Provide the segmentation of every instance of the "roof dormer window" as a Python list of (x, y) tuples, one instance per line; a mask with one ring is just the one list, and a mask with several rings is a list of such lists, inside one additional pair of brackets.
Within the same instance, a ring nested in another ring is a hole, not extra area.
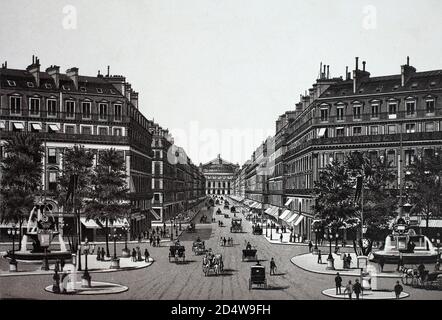
[(45, 88), (50, 89), (52, 88), (52, 85), (49, 83), (45, 83)]
[(16, 82), (12, 80), (7, 80), (8, 85), (12, 87), (15, 87), (16, 86)]
[(430, 81), (430, 86), (435, 86), (436, 85), (436, 81), (432, 81), (431, 83)]
[(66, 91), (70, 91), (70, 87), (68, 87), (64, 85), (62, 85), (62, 89)]
[(34, 83), (32, 82), (27, 82), (27, 86), (31, 88), (35, 87), (34, 86)]
[(110, 93), (113, 94), (115, 94), (115, 91), (112, 89), (110, 89)]
[(413, 88), (417, 88), (418, 87), (418, 83), (414, 83), (410, 86)]
[(103, 93), (103, 90), (100, 88), (95, 89), (97, 90), (97, 93)]
[(80, 87), (80, 91), (82, 92), (86, 92), (86, 88), (84, 87)]

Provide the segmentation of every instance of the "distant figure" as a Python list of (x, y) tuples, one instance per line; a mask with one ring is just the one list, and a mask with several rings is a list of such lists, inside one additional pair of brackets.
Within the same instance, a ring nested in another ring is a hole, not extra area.
[(132, 258), (132, 262), (136, 262), (137, 254), (136, 250), (137, 249), (133, 248), (131, 256)]
[(223, 239), (223, 245), (226, 246), (226, 243), (227, 241), (225, 237)]
[(351, 269), (349, 268), (351, 268), (352, 258), (350, 254), (350, 252), (347, 256), (347, 268)]
[(160, 244), (160, 238), (157, 234), (157, 245), (159, 248)]
[(247, 242), (246, 249), (247, 250), (251, 250), (252, 248), (250, 242)]
[(356, 299), (359, 300), (359, 295), (360, 295), (362, 291), (362, 287), (360, 283), (359, 284), (359, 279), (357, 279), (356, 278), (355, 283), (353, 286), (353, 290), (356, 296)]
[(401, 292), (402, 294), (403, 289), (402, 285), (398, 282), (400, 281), (396, 281), (396, 285), (394, 286), (394, 290), (396, 297), (396, 299), (399, 299), (400, 297)]
[(403, 265), (404, 265), (403, 261), (403, 257), (401, 252), (400, 255), (400, 256), (397, 267), (397, 271), (400, 271)]
[(308, 248), (309, 246), (309, 251), (311, 254), (313, 246), (312, 241), (309, 241)]
[(55, 269), (55, 272), (53, 278), (53, 286), (52, 291), (55, 293), (60, 293), (60, 276), (57, 269)]
[(149, 239), (150, 245), (151, 247), (153, 243), (153, 239), (152, 234)]
[(138, 242), (141, 243), (142, 237), (141, 232), (138, 237)]
[(145, 262), (148, 262), (149, 260), (150, 255), (148, 249), (146, 248), (144, 252), (145, 260)]
[(283, 241), (283, 234), (281, 231), (280, 238), (281, 244)]
[(437, 271), (440, 271), (440, 263), (438, 260), (437, 263), (435, 265), (435, 269), (433, 270)]
[(335, 280), (336, 291), (336, 295), (341, 294), (342, 280), (341, 275), (340, 277), (339, 271), (336, 275)]
[(380, 269), (381, 272), (383, 272), (383, 268), (385, 263), (385, 261), (383, 257), (384, 256), (380, 256), (378, 262)]
[(318, 264), (322, 264), (322, 257), (321, 250), (318, 250), (318, 257), (317, 262)]
[(60, 262), (60, 271), (63, 272), (65, 264), (65, 260), (62, 258)]
[(101, 260), (104, 261), (105, 260), (104, 256), (105, 258), (105, 251), (103, 246), (101, 249)]
[(100, 247), (98, 247), (97, 252), (96, 260), (99, 261), (101, 261), (101, 254)]
[(424, 280), (425, 276), (425, 265), (421, 262), (419, 266), (418, 265), (419, 276), (420, 276), (422, 281)]
[(143, 260), (142, 257), (142, 253), (140, 247), (137, 247), (137, 259), (138, 257), (137, 261), (141, 261)]
[(277, 268), (276, 264), (273, 257), (272, 256), (270, 263), (270, 275), (275, 275), (275, 271)]
[(347, 269), (347, 257), (345, 253), (344, 252), (342, 256), (343, 264), (343, 269)]
[(345, 291), (344, 289), (344, 294), (347, 293), (349, 297), (350, 300), (352, 300), (352, 298), (353, 288), (352, 283), (350, 279), (348, 283), (346, 286)]

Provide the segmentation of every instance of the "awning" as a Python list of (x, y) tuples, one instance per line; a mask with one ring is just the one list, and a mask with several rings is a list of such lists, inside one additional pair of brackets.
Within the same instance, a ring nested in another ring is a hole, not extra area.
[(41, 124), (37, 123), (32, 123), (31, 125), (33, 130), (36, 130), (41, 131), (42, 129), (42, 128)]
[(293, 212), (295, 211), (290, 211), (290, 212), (283, 220), (287, 222), (294, 216), (296, 216), (298, 215)]
[(13, 125), (15, 129), (19, 130), (23, 130), (24, 128), (24, 127), (23, 123), (19, 122), (13, 122)]
[(321, 128), (317, 130), (319, 131), (318, 132), (317, 137), (319, 138), (324, 136), (327, 128)]
[(260, 209), (262, 205), (261, 203), (255, 202), (252, 206), (252, 208)]
[(49, 127), (52, 131), (59, 131), (60, 129), (58, 125), (56, 124), (50, 124), (48, 125)]
[(289, 198), (289, 199), (285, 204), (286, 207), (290, 205), (290, 204), (293, 200), (293, 198)]
[(295, 222), (294, 221), (294, 226), (300, 225), (298, 224), (303, 220), (304, 216), (303, 215), (299, 215)]
[(94, 219), (87, 219), (84, 217), (80, 217), (80, 220), (83, 225), (87, 228), (92, 229), (100, 229), (101, 227), (96, 223)]
[[(431, 228), (442, 228), (442, 219), (433, 219), (428, 221), (428, 227)], [(420, 222), (419, 227), (421, 227), (425, 228), (426, 226), (426, 220), (424, 219), (423, 218)]]
[(157, 213), (155, 210), (150, 209), (150, 211), (154, 217), (158, 220), (162, 219), (161, 218)]
[(288, 224), (289, 223), (292, 223), (298, 216), (298, 214), (294, 213), (291, 217), (286, 220)]
[(270, 207), (266, 209), (265, 212), (265, 213), (270, 215), (271, 210), (272, 212), (272, 207)]
[(124, 219), (118, 219), (113, 222), (112, 227), (121, 228), (125, 226), (129, 226), (129, 224), (126, 218), (122, 218)]
[(291, 211), (292, 210), (285, 210), (281, 215), (279, 218), (283, 220), (284, 220), (290, 215)]

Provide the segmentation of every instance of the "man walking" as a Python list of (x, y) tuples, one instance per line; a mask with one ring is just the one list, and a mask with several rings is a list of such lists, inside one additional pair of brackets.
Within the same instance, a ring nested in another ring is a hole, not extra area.
[(350, 279), (348, 283), (346, 286), (345, 291), (344, 289), (344, 294), (347, 293), (349, 297), (350, 300), (352, 300), (352, 298), (353, 288), (352, 283)]
[(157, 235), (157, 245), (159, 248), (160, 244), (160, 237), (161, 236)]
[(359, 295), (360, 295), (362, 291), (362, 287), (360, 283), (359, 284), (359, 279), (357, 279), (356, 278), (355, 283), (353, 286), (353, 290), (356, 296), (356, 299), (359, 300)]
[(312, 249), (313, 245), (311, 240), (310, 240), (308, 245), (309, 249), (309, 253), (313, 252), (312, 251)]
[(321, 250), (318, 250), (318, 257), (317, 262), (318, 264), (322, 264), (322, 257)]
[(275, 275), (275, 270), (277, 269), (276, 264), (273, 257), (272, 256), (270, 263), (270, 275)]
[(394, 286), (394, 290), (396, 297), (396, 299), (399, 299), (400, 297), (401, 292), (402, 294), (403, 289), (402, 285), (400, 285), (399, 281), (397, 281), (395, 287)]
[(145, 262), (149, 262), (149, 259), (150, 255), (148, 249), (146, 248), (144, 252), (145, 260)]
[(335, 280), (336, 291), (336, 295), (341, 294), (342, 294), (341, 290), (342, 284), (342, 279), (339, 273), (339, 271), (336, 275)]

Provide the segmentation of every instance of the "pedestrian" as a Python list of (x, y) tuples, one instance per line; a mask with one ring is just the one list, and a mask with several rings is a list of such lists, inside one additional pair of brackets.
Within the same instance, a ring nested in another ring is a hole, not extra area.
[(359, 279), (357, 279), (356, 278), (355, 283), (353, 286), (353, 290), (356, 296), (356, 299), (359, 300), (359, 295), (360, 295), (362, 291), (362, 287), (360, 283), (359, 284)]
[(350, 270), (351, 266), (352, 258), (350, 254), (350, 252), (347, 256), (347, 268), (349, 268)]
[(227, 241), (225, 237), (223, 239), (223, 245), (226, 246), (226, 243)]
[(53, 284), (52, 291), (55, 293), (60, 293), (60, 276), (57, 269), (55, 269), (55, 272), (53, 278)]
[(383, 257), (384, 256), (380, 256), (378, 260), (379, 268), (380, 266), (380, 271), (383, 272), (383, 269), (385, 261)]
[(146, 239), (149, 239), (150, 234), (149, 236), (149, 230), (147, 230), (146, 233)]
[(159, 248), (160, 244), (160, 238), (157, 234), (157, 245)]
[(141, 243), (142, 238), (141, 233), (138, 235), (138, 242)]
[(397, 267), (397, 271), (400, 271), (401, 270), (403, 265), (404, 265), (403, 263), (403, 259), (402, 254), (401, 252), (400, 255)]
[(396, 285), (394, 286), (394, 290), (396, 297), (396, 299), (399, 299), (400, 297), (401, 292), (402, 294), (403, 289), (402, 285), (400, 285), (399, 281), (396, 281)]
[(58, 273), (60, 270), (60, 263), (59, 259), (56, 259), (55, 265), (54, 267), (54, 271)]
[(146, 248), (144, 252), (145, 260), (145, 262), (149, 262), (149, 259), (150, 255), (148, 249)]
[(142, 253), (140, 247), (137, 247), (137, 253), (138, 259), (136, 260), (140, 261), (144, 260), (142, 258)]
[(65, 260), (62, 258), (60, 262), (60, 267), (61, 267), (60, 271), (63, 272), (65, 264)]
[(347, 283), (346, 287), (344, 291), (344, 294), (348, 294), (350, 300), (352, 300), (352, 296), (353, 288), (351, 280), (349, 280), (348, 285)]
[(318, 264), (322, 264), (322, 257), (321, 250), (318, 250), (318, 257), (317, 262)]
[(101, 260), (104, 261), (105, 260), (104, 256), (105, 258), (105, 251), (103, 246), (101, 249)]
[(345, 253), (343, 253), (341, 257), (341, 258), (343, 262), (343, 269), (347, 269), (347, 257)]
[(335, 279), (336, 295), (341, 294), (342, 280), (341, 275), (340, 277), (339, 271), (336, 275)]
[(276, 268), (277, 270), (276, 264), (273, 257), (272, 256), (270, 263), (270, 275), (275, 275), (275, 274)]
[(153, 243), (153, 239), (152, 234), (149, 239), (150, 245), (151, 247)]
[(311, 240), (310, 240), (308, 245), (309, 249), (310, 254), (312, 251), (312, 249), (313, 245)]
[(277, 227), (276, 225), (276, 233), (278, 233), (279, 229), (278, 225)]
[(135, 262), (136, 260), (137, 253), (135, 249), (136, 248), (133, 248), (132, 253), (131, 257), (132, 255), (132, 262)]
[(97, 252), (96, 260), (99, 261), (101, 260), (101, 254), (100, 247), (98, 247)]

